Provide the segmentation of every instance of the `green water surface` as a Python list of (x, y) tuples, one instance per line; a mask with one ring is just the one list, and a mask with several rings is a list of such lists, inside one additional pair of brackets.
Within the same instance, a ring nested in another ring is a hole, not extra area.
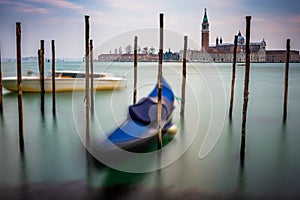
[[(13, 188), (6, 191), (26, 190), (34, 191), (35, 186), (45, 192), (57, 185), (72, 188), (65, 193), (90, 194), (85, 188), (100, 189), (97, 195), (105, 197), (111, 192), (120, 193), (120, 197), (136, 198), (144, 192), (146, 194), (165, 191), (162, 197), (182, 197), (186, 195), (220, 198), (276, 198), (283, 199), (300, 197), (300, 145), (300, 64), (290, 64), (288, 115), (286, 124), (282, 124), (284, 64), (259, 63), (251, 65), (246, 137), (245, 167), (240, 166), (240, 154), (241, 126), (243, 99), (244, 66), (237, 66), (233, 119), (229, 122), (228, 115), (231, 81), (231, 64), (217, 64), (218, 73), (214, 70), (210, 71), (210, 64), (200, 63), (189, 63), (187, 70), (187, 89), (185, 119), (181, 123), (180, 114), (180, 100), (175, 102), (174, 123), (178, 125), (179, 131), (171, 142), (182, 144), (192, 140), (191, 145), (179, 159), (162, 169), (147, 173), (126, 173), (108, 167), (94, 159), (87, 152), (79, 136), (84, 123), (79, 116), (84, 108), (84, 93), (56, 93), (56, 115), (52, 115), (52, 98), (51, 93), (45, 95), (45, 114), (40, 113), (40, 95), (36, 93), (23, 93), (25, 151), (21, 154), (19, 146), (18, 127), (17, 93), (3, 90), (4, 111), (0, 116), (0, 188)], [(95, 113), (92, 119), (92, 127), (96, 124), (106, 133), (113, 131), (127, 116), (127, 107), (132, 103), (133, 77), (132, 63), (95, 63), (95, 71), (103, 71), (126, 77), (128, 81), (127, 89), (116, 91), (95, 91)], [(226, 111), (224, 121), (211, 121), (213, 115), (210, 90), (211, 86), (205, 81), (208, 76), (216, 77), (221, 80), (224, 88), (216, 93), (225, 92), (225, 109), (216, 112), (221, 115)], [(138, 99), (148, 94), (156, 80), (157, 70), (157, 63), (139, 63)], [(164, 74), (179, 100), (181, 93), (181, 63), (166, 63), (164, 67)], [(220, 135), (209, 154), (201, 159), (197, 156), (209, 128), (209, 126), (222, 126)], [(80, 62), (57, 63), (57, 69), (78, 70), (83, 66)], [(15, 63), (2, 63), (3, 76), (15, 75)], [(36, 63), (23, 63), (23, 74), (28, 70), (37, 70)], [(185, 151), (178, 146), (172, 152)], [(93, 129), (96, 136), (98, 128)], [(45, 67), (50, 70), (50, 63)], [(17, 195), (12, 192), (7, 195)], [(130, 192), (123, 192), (127, 188)], [(190, 138), (195, 134), (195, 138)]]

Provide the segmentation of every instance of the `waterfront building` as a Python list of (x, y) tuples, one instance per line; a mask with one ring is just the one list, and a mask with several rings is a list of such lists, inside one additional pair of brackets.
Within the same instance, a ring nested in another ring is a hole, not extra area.
[(163, 60), (166, 61), (180, 61), (180, 53), (178, 52), (171, 52), (170, 47), (168, 52), (167, 50), (164, 54), (163, 52)]
[[(126, 53), (124, 54), (100, 54), (98, 57), (98, 61), (101, 62), (133, 62), (134, 58), (134, 56), (131, 52), (130, 54)], [(158, 61), (158, 54), (151, 54), (141, 53), (143, 54), (138, 54), (138, 61), (141, 62), (151, 62)]]
[[(187, 61), (196, 62), (226, 62), (230, 63), (233, 62), (233, 57), (234, 43), (224, 43), (222, 37), (217, 37), (214, 44), (210, 45), (210, 35), (209, 22), (206, 7), (204, 10), (204, 14), (201, 26), (201, 42), (199, 50), (192, 50), (188, 49), (187, 54)], [(250, 44), (250, 62), (286, 62), (286, 50), (266, 50), (267, 44), (264, 38), (260, 41), (252, 42)], [(107, 61), (105, 62), (115, 61), (126, 62), (133, 61), (132, 47), (129, 45), (125, 48), (127, 53), (123, 54), (121, 46), (119, 49), (119, 53), (118, 55), (115, 48), (114, 54), (102, 54), (98, 56), (98, 61)], [(158, 61), (158, 55), (154, 48), (143, 47), (141, 54), (141, 50), (139, 47), (138, 61)], [(237, 62), (244, 63), (246, 58), (246, 52), (245, 39), (242, 35), (240, 30), (237, 35), (238, 36), (237, 49), (237, 55), (236, 53)], [(163, 56), (163, 60), (168, 61), (175, 61), (182, 60), (183, 51), (173, 53), (169, 48), (169, 53), (167, 50)], [(290, 57), (290, 62), (300, 62), (299, 51), (291, 50)], [(234, 40), (234, 37), (231, 39)]]
[[(187, 58), (189, 61), (208, 62), (233, 62), (233, 57), (234, 43), (223, 43), (222, 37), (217, 37), (214, 45), (209, 45), (209, 23), (207, 13), (207, 9), (205, 9), (202, 23), (201, 36), (201, 50), (188, 50), (187, 54)], [(250, 59), (251, 62), (285, 62), (286, 58), (286, 50), (267, 50), (266, 47), (267, 44), (264, 38), (260, 41), (256, 42), (250, 42), (250, 52), (251, 50)], [(246, 50), (245, 43), (245, 39), (239, 30), (238, 35), (237, 52), (237, 62), (245, 62), (246, 57), (245, 54)], [(291, 53), (290, 62), (300, 62), (299, 51), (292, 50)]]
[[(277, 62), (275, 63), (286, 62), (286, 51), (284, 50), (270, 50), (266, 52), (266, 62), (272, 63)], [(291, 50), (290, 53), (290, 62), (299, 62), (299, 51), (293, 50)]]

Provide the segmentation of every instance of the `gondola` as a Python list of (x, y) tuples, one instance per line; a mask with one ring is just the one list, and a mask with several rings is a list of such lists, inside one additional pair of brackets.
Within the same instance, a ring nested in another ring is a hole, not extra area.
[[(138, 151), (145, 148), (154, 141), (155, 141), (158, 133), (157, 115), (158, 99), (158, 86), (157, 84), (147, 97), (145, 97), (138, 101), (136, 104), (129, 106), (127, 119), (113, 132), (108, 136), (108, 141), (112, 146), (121, 148), (125, 150), (132, 151)], [(163, 133), (169, 132), (169, 133), (174, 135), (177, 131), (176, 126), (172, 124), (172, 115), (175, 107), (174, 104), (174, 94), (170, 86), (163, 77), (162, 79), (162, 113), (161, 122)]]

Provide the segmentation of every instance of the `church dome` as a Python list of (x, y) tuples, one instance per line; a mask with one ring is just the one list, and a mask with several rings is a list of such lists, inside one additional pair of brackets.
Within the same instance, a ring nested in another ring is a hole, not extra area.
[(240, 31), (239, 30), (238, 37), (238, 44), (244, 44), (245, 40), (243, 36), (242, 36)]

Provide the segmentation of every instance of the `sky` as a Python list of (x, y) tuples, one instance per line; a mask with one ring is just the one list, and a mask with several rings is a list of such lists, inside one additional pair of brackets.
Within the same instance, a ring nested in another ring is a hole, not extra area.
[[(84, 15), (90, 15), (90, 37), (94, 42), (94, 46), (100, 48), (99, 53), (107, 53), (127, 43), (133, 43), (134, 34), (148, 35), (151, 39), (151, 34), (155, 34), (155, 31), (146, 31), (150, 29), (155, 30), (159, 25), (159, 13), (164, 13), (164, 28), (181, 36), (185, 35), (189, 36), (189, 44), (194, 43), (200, 45), (201, 37), (201, 25), (206, 7), (210, 28), (210, 43), (214, 45), (216, 37), (222, 37), (224, 43), (232, 43), (234, 36), (239, 30), (245, 35), (246, 20), (244, 16), (251, 15), (251, 42), (261, 41), (264, 37), (267, 43), (267, 49), (285, 49), (286, 39), (291, 39), (291, 49), (300, 50), (300, 0), (175, 0), (87, 0), (83, 1), (75, 0), (0, 0), (0, 41), (2, 57), (14, 58), (16, 54), (15, 33), (16, 22), (21, 22), (22, 40), (22, 57), (35, 56), (40, 44), (40, 40), (45, 40), (45, 57), (51, 57), (51, 40), (55, 40), (56, 52), (56, 58), (82, 58), (84, 54)], [(163, 47), (166, 49), (170, 48), (174, 51), (180, 51), (183, 41), (174, 38)], [(151, 41), (148, 37), (148, 43), (143, 43), (146, 39), (142, 37), (138, 39), (140, 46), (147, 45), (158, 47), (157, 40)], [(113, 41), (110, 47), (104, 48), (103, 44), (109, 41)], [(128, 41), (122, 41), (120, 35), (127, 36)], [(197, 46), (190, 45), (190, 49), (197, 49)], [(157, 38), (157, 34), (152, 37)]]

